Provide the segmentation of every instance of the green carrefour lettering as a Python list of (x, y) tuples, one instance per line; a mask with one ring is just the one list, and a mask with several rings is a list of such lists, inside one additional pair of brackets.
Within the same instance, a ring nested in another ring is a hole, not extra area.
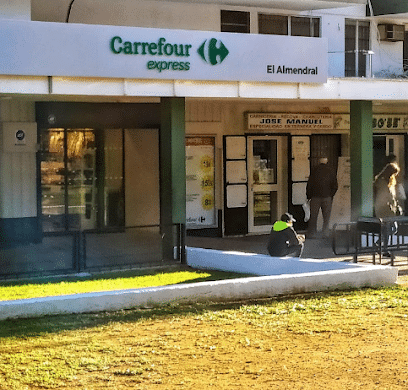
[(150, 44), (146, 42), (143, 42), (142, 44), (143, 52), (142, 50), (142, 55), (146, 55), (146, 47)]
[(166, 56), (189, 57), (190, 55), (191, 44), (170, 43), (166, 42), (166, 39), (162, 37), (157, 40), (157, 42), (138, 42), (124, 41), (120, 36), (116, 36), (110, 39), (110, 49), (115, 54), (131, 54), (135, 55)]
[(186, 53), (185, 57), (186, 55), (187, 57), (190, 56), (189, 51), (190, 48), (192, 48), (192, 45), (184, 45)]
[(123, 53), (126, 54), (132, 54), (132, 46), (131, 42), (124, 42), (123, 47)]
[(115, 53), (116, 54), (120, 54), (122, 50), (122, 47), (119, 45), (122, 43), (122, 39), (118, 36), (115, 36), (115, 37), (111, 39), (110, 44), (111, 51)]
[(148, 61), (146, 65), (147, 69), (150, 70), (156, 70), (160, 73), (163, 71), (169, 70), (180, 71), (186, 71), (190, 70), (190, 62), (168, 61)]
[(157, 44), (152, 42), (152, 43), (149, 44), (148, 49), (150, 55), (156, 55), (157, 48)]

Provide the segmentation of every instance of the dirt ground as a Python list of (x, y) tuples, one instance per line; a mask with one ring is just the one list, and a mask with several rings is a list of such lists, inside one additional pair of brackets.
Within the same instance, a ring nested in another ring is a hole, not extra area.
[[(64, 325), (38, 337), (33, 334), (15, 338), (6, 345), (0, 342), (0, 356), (13, 363), (13, 386), (3, 387), (0, 375), (0, 390), (43, 389), (47, 388), (96, 390), (151, 389), (288, 389), (295, 390), (362, 389), (397, 390), (408, 389), (408, 276), (403, 276), (398, 282), (404, 287), (396, 292), (381, 292), (338, 294), (328, 299), (320, 295), (296, 299), (268, 300), (206, 305), (193, 304), (160, 312), (152, 308), (77, 316), (55, 317)], [(35, 377), (41, 372), (43, 382), (35, 384)], [(42, 320), (44, 325), (55, 324), (51, 318)], [(23, 375), (31, 376), (30, 382), (20, 381)], [(44, 371), (51, 378), (48, 383), (44, 378)], [(24, 322), (19, 322), (21, 328), (24, 333)]]
[[(151, 351), (146, 351), (151, 369), (137, 378), (129, 376), (132, 371), (131, 359), (126, 359), (122, 367), (116, 367), (114, 372), (123, 371), (123, 375), (114, 375), (115, 389), (127, 386), (139, 389), (207, 389), (211, 388), (224, 389), (364, 389), (406, 389), (408, 385), (407, 332), (406, 321), (402, 324), (397, 323), (391, 328), (382, 324), (381, 317), (375, 320), (365, 321), (351, 333), (340, 333), (327, 331), (315, 334), (295, 334), (289, 330), (275, 333), (272, 329), (257, 329), (248, 324), (238, 326), (212, 327), (189, 320), (184, 320), (170, 326), (159, 324), (146, 324), (134, 333), (134, 338), (147, 342)], [(165, 352), (162, 348), (164, 341), (167, 345)], [(136, 350), (145, 350), (135, 345)]]
[[(251, 389), (348, 389), (408, 389), (408, 310), (405, 304), (400, 307), (379, 307), (377, 302), (371, 307), (355, 307), (349, 310), (309, 316), (305, 319), (282, 312), (281, 316), (262, 316), (262, 306), (252, 317), (250, 310), (256, 310), (248, 306), (242, 318), (234, 312), (220, 310), (210, 313), (170, 318), (147, 318), (139, 323), (130, 321), (126, 325), (126, 332), (118, 325), (98, 335), (90, 333), (85, 338), (91, 337), (107, 352), (106, 368), (80, 374), (64, 388), (105, 389)], [(109, 354), (116, 353), (118, 343), (121, 347), (121, 358), (111, 360)], [(408, 288), (408, 283), (405, 279), (400, 281)]]

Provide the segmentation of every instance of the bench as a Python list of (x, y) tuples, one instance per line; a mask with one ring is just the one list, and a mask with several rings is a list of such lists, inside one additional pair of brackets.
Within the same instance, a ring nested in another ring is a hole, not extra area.
[(353, 256), (353, 260), (356, 264), (360, 255), (372, 255), (374, 265), (378, 256), (380, 265), (385, 253), (389, 252), (391, 264), (393, 267), (396, 253), (408, 250), (408, 217), (402, 216), (401, 217), (385, 218), (365, 217), (361, 217), (355, 222), (353, 222), (333, 225), (332, 246), (333, 252), (337, 255), (345, 255), (349, 254)]

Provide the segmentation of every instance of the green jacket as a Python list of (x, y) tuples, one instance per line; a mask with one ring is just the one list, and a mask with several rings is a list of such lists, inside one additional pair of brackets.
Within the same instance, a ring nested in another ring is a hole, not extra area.
[(276, 221), (273, 226), (270, 233), (267, 248), (270, 255), (279, 257), (287, 254), (289, 247), (301, 244), (295, 231), (291, 225), (284, 221)]

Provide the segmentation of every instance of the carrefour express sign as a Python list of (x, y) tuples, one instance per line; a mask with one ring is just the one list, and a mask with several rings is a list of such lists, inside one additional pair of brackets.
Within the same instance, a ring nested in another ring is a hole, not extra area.
[(327, 40), (320, 38), (316, 38), (247, 34), (238, 34), (203, 31), (156, 29), (132, 27), (70, 24), (1, 20), (0, 25), (0, 74), (47, 76), (133, 78), (138, 79), (168, 79), (236, 81), (289, 82), (322, 83), (327, 81)]

